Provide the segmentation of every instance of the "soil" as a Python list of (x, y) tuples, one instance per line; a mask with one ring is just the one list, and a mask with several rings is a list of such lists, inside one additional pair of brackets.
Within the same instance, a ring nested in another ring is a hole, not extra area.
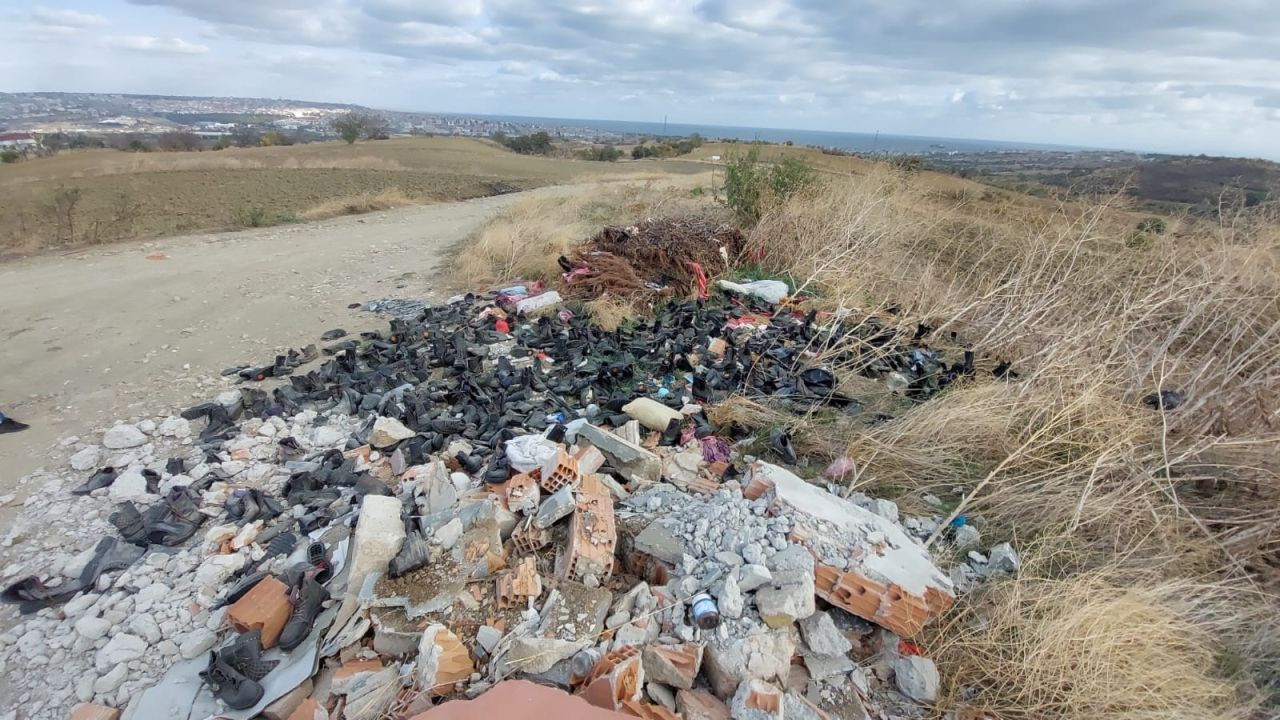
[[(316, 342), (324, 331), (341, 326), (351, 333), (385, 326), (385, 319), (347, 306), (373, 299), (400, 297), (440, 301), (449, 296), (445, 263), (450, 249), (492, 216), (528, 195), (523, 193), (348, 217), (314, 223), (210, 235), (180, 236), (0, 263), (0, 341), (0, 410), (32, 426), (23, 433), (0, 435), (0, 496), (17, 495), (8, 507), (0, 508), (0, 527), (5, 527), (34, 484), (22, 486), (18, 480), (48, 462), (65, 462), (67, 453), (57, 442), (75, 434), (87, 437), (118, 419), (162, 416), (210, 398), (234, 384), (219, 374), (226, 367), (270, 361), (278, 352)], [(535, 190), (539, 194), (574, 193), (574, 185)]]

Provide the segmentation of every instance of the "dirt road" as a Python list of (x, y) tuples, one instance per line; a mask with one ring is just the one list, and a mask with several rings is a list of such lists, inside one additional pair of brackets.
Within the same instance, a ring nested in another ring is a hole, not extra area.
[[(32, 426), (28, 431), (0, 436), (0, 495), (17, 494), (10, 508), (21, 503), (28, 491), (17, 480), (66, 454), (49, 448), (65, 438), (106, 428), (114, 419), (161, 415), (206, 400), (232, 384), (219, 371), (232, 365), (269, 362), (276, 353), (317, 341), (320, 333), (336, 326), (352, 331), (386, 325), (383, 319), (347, 306), (387, 296), (444, 300), (448, 279), (439, 266), (447, 251), (499, 210), (515, 203), (521, 195), (507, 195), (464, 202), (417, 207), (315, 223), (212, 235), (182, 236), (28, 259), (0, 265), (0, 408)], [(537, 193), (572, 193), (572, 187), (544, 188)]]

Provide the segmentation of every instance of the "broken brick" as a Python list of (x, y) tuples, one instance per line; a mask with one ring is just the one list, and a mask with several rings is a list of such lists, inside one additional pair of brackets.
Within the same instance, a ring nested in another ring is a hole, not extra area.
[(614, 569), (617, 538), (612, 498), (602, 483), (589, 481), (580, 492), (577, 505), (570, 520), (568, 545), (558, 559), (558, 576), (567, 579), (581, 581), (588, 576), (594, 576), (599, 583), (610, 577)]
[(527, 472), (514, 475), (501, 487), (505, 495), (507, 509), (513, 512), (531, 512), (538, 507), (540, 496), (538, 484)]
[(289, 715), (288, 720), (329, 720), (329, 715), (326, 709), (318, 702), (311, 698), (307, 698)]
[(644, 648), (642, 659), (647, 678), (651, 681), (658, 682), (679, 689), (691, 689), (701, 666), (703, 647), (695, 642), (678, 645), (649, 645)]
[(578, 460), (578, 468), (580, 473), (585, 476), (596, 473), (599, 469), (606, 461), (604, 454), (596, 447), (587, 443), (573, 455)]
[(678, 690), (676, 698), (678, 711), (684, 720), (730, 720), (730, 714), (728, 706), (713, 694), (705, 690)]
[(680, 716), (662, 706), (648, 703), (642, 703), (635, 701), (627, 700), (622, 703), (622, 711), (627, 714), (646, 720), (681, 720)]
[(226, 617), (235, 630), (242, 633), (257, 629), (261, 629), (261, 640), (264, 650), (275, 646), (279, 636), (292, 611), (292, 607), (288, 599), (288, 587), (273, 576), (268, 576), (258, 583), (228, 609)]
[(539, 483), (543, 490), (553, 493), (563, 487), (576, 488), (580, 481), (580, 473), (577, 459), (561, 447), (554, 458), (549, 459), (542, 467)]
[(118, 709), (90, 703), (79, 703), (73, 707), (68, 720), (117, 720), (122, 712)]
[(581, 684), (579, 694), (593, 705), (610, 710), (618, 710), (625, 701), (639, 702), (644, 682), (644, 673), (639, 647), (628, 646), (604, 655)]
[(435, 676), (430, 688), (432, 694), (440, 696), (449, 694), (457, 683), (467, 680), (474, 671), (474, 666), (469, 653), (455, 634), (442, 626), (437, 625), (432, 641), (439, 650), (436, 660)]
[(536, 558), (531, 555), (527, 555), (520, 560), (511, 571), (499, 576), (496, 581), (497, 597), (499, 607), (505, 609), (516, 607), (526, 607), (529, 599), (538, 597), (541, 593), (543, 588), (541, 578), (537, 571)]
[(551, 540), (551, 529), (537, 527), (533, 525), (534, 516), (530, 515), (526, 517), (513, 531), (511, 535), (511, 541), (517, 553), (524, 554), (532, 553), (550, 544)]

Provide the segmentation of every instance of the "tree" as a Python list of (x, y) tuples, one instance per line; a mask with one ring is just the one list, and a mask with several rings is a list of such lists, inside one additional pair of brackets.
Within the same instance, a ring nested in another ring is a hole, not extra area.
[(345, 141), (349, 144), (353, 144), (363, 136), (369, 139), (378, 139), (386, 136), (389, 128), (386, 119), (374, 114), (352, 111), (333, 118), (329, 123), (331, 128)]

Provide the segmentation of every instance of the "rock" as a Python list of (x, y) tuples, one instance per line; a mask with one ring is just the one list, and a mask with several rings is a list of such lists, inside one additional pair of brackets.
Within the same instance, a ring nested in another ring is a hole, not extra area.
[(135, 426), (126, 424), (117, 424), (104, 433), (103, 444), (108, 449), (124, 449), (136, 447), (146, 444), (148, 440), (147, 436)]
[(461, 537), (464, 530), (464, 526), (460, 519), (455, 517), (443, 526), (436, 530), (432, 538), (432, 542), (438, 544), (445, 550), (449, 550), (453, 548)]
[(967, 551), (977, 548), (980, 544), (981, 540), (980, 532), (971, 525), (967, 524), (956, 528), (954, 538), (954, 544), (957, 549)]
[(113, 625), (105, 619), (91, 616), (86, 616), (81, 618), (74, 623), (74, 629), (81, 636), (89, 640), (96, 640), (107, 635)]
[(668, 686), (653, 682), (646, 683), (646, 692), (650, 699), (671, 711), (676, 711), (676, 699), (675, 694)]
[(81, 677), (76, 681), (75, 690), (75, 696), (81, 702), (86, 703), (92, 700), (95, 692), (94, 688), (96, 681), (96, 677), (90, 674)]
[(992, 570), (999, 572), (1012, 573), (1016, 572), (1020, 566), (1020, 557), (1009, 543), (1001, 543), (990, 548), (988, 556), (988, 561)]
[(902, 694), (915, 701), (924, 704), (931, 704), (936, 701), (940, 683), (939, 673), (933, 660), (919, 655), (913, 655), (897, 658), (893, 664), (895, 685)]
[[(65, 615), (69, 617), (73, 617), (82, 614), (97, 601), (100, 596), (92, 592), (87, 592), (76, 596), (62, 606), (62, 610)], [(80, 572), (76, 572), (72, 577), (78, 576)]]
[(394, 418), (382, 416), (376, 420), (370, 434), (369, 442), (373, 447), (381, 449), (390, 447), (401, 441), (414, 437), (416, 433)]
[(192, 433), (189, 421), (180, 417), (170, 416), (159, 425), (158, 430), (159, 434), (165, 437), (172, 437), (181, 439), (189, 437)]
[(157, 643), (162, 639), (163, 635), (155, 618), (151, 614), (144, 613), (133, 616), (129, 621), (129, 629), (134, 633), (144, 638), (149, 644), (153, 645)]
[(352, 543), (348, 587), (360, 588), (369, 572), (384, 572), (389, 562), (399, 551), (406, 537), (404, 524), (401, 518), (402, 505), (397, 497), (368, 495), (363, 498)]
[(804, 641), (810, 653), (821, 656), (834, 657), (847, 655), (852, 648), (852, 644), (849, 640), (836, 626), (830, 615), (826, 612), (818, 612), (800, 621), (799, 626)]
[(142, 638), (125, 633), (120, 633), (111, 638), (97, 653), (95, 660), (96, 667), (101, 671), (139, 659), (146, 653), (148, 646)]
[(476, 638), (477, 644), (483, 649), (485, 654), (491, 653), (503, 636), (501, 631), (489, 625), (482, 625), (477, 629)]
[(609, 464), (620, 474), (629, 481), (640, 483), (657, 483), (661, 479), (663, 463), (660, 457), (639, 445), (598, 427), (587, 424), (578, 429), (578, 436), (595, 446), (609, 460)]
[(681, 562), (686, 550), (684, 542), (677, 534), (660, 521), (653, 521), (634, 538), (634, 546), (636, 550), (645, 553), (669, 564), (677, 565)]
[(124, 682), (127, 678), (128, 674), (128, 669), (127, 665), (121, 664), (114, 667), (105, 674), (97, 679), (93, 685), (93, 693), (100, 695), (106, 695), (115, 692)]
[(707, 643), (703, 664), (706, 676), (717, 695), (722, 698), (729, 698), (744, 679), (755, 679), (785, 681), (790, 669), (791, 659), (795, 653), (796, 641), (794, 630), (789, 627), (771, 630), (763, 627), (756, 627), (745, 637), (721, 637), (715, 634)]
[(782, 627), (809, 616), (815, 612), (815, 585), (813, 557), (807, 549), (797, 545), (791, 545), (770, 557), (770, 569), (773, 576), (772, 584), (759, 588), (756, 593), (756, 605), (762, 620), (771, 627)]
[(847, 656), (824, 656), (810, 653), (804, 655), (803, 661), (811, 679), (816, 680), (822, 680), (835, 676), (840, 676), (854, 671), (857, 667), (856, 663)]
[(217, 634), (204, 628), (197, 628), (187, 635), (179, 646), (179, 653), (185, 659), (189, 660), (200, 656), (209, 650), (217, 642)]
[(576, 507), (576, 501), (571, 486), (564, 486), (546, 498), (539, 507), (538, 512), (533, 521), (534, 526), (541, 529), (548, 528), (556, 522), (572, 513)]
[(108, 495), (113, 502), (122, 502), (128, 500), (137, 500), (148, 493), (146, 480), (139, 471), (130, 470), (118, 476), (108, 490)]
[(98, 465), (101, 455), (100, 447), (93, 445), (84, 448), (72, 455), (69, 461), (71, 467), (76, 470), (81, 471), (86, 471), (94, 468)]
[(741, 591), (746, 592), (754, 591), (763, 585), (772, 582), (773, 576), (766, 566), (758, 564), (747, 564), (742, 567), (739, 572), (738, 585)]
[(730, 571), (726, 577), (720, 592), (717, 605), (720, 613), (726, 617), (736, 619), (741, 617), (744, 610), (745, 600), (739, 587), (735, 574)]
[(343, 430), (333, 426), (326, 425), (316, 428), (312, 436), (312, 444), (318, 448), (330, 448), (344, 444), (349, 434)]

